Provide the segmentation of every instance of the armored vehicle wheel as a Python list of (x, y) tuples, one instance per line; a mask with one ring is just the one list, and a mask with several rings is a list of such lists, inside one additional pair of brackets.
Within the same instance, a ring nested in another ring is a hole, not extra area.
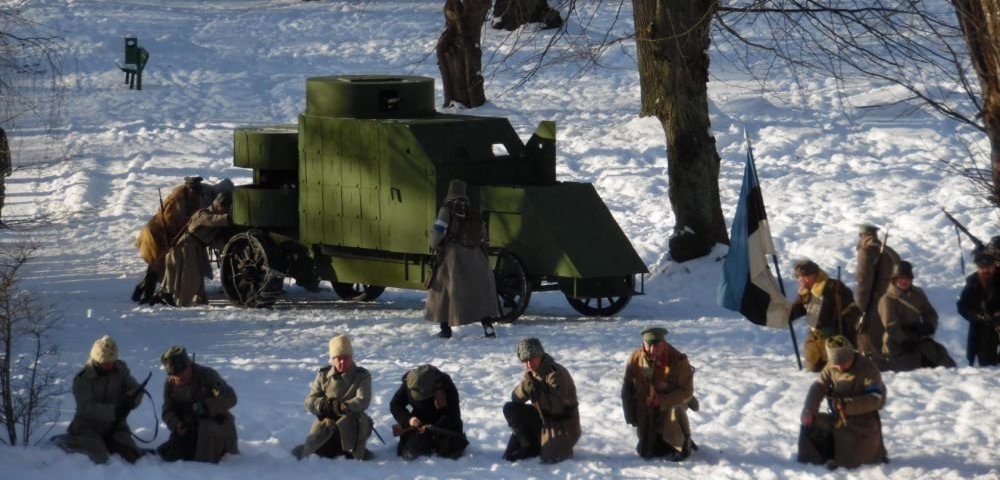
[(523, 265), (514, 253), (501, 248), (491, 248), (489, 253), (491, 257), (496, 257), (494, 268), (494, 276), (497, 292), (497, 298), (500, 315), (499, 322), (514, 322), (525, 310), (530, 300), (531, 290)]
[(342, 299), (348, 301), (353, 301), (364, 302), (376, 300), (384, 291), (386, 287), (365, 284), (351, 283), (343, 283), (335, 282), (332, 284), (334, 292)]
[(570, 305), (578, 312), (586, 316), (610, 316), (619, 312), (628, 304), (632, 297), (631, 291), (634, 289), (634, 277), (629, 276), (627, 282), (629, 289), (629, 293), (618, 295), (613, 295), (590, 297), (582, 297), (578, 298), (565, 294)]
[(278, 259), (277, 249), (266, 235), (251, 231), (235, 235), (228, 241), (223, 250), (221, 266), (221, 283), (226, 296), (232, 303), (251, 308), (259, 308), (273, 305), (282, 292), (283, 276), (279, 270), (275, 269), (275, 263)]

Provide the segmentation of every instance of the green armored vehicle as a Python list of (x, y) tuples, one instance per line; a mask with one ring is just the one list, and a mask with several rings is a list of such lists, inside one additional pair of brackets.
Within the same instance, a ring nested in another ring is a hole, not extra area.
[(231, 302), (250, 307), (270, 306), (281, 295), (285, 277), (293, 277), (300, 286), (313, 290), (322, 280), (331, 282), (336, 293), (345, 300), (371, 301), (389, 287), (423, 290), (434, 260), (429, 244), (430, 232), (450, 180), (458, 177), (469, 184), (469, 199), (483, 211), (503, 319), (513, 321), (525, 310), (533, 291), (560, 290), (576, 310), (585, 315), (611, 315), (621, 310), (637, 292), (636, 275), (642, 279), (647, 270), (591, 184), (556, 181), (554, 122), (542, 122), (527, 143), (522, 142), (506, 118), (443, 114), (435, 112), (433, 79), (424, 77), (341, 76), (311, 77), (306, 84), (306, 109), (296, 125), (236, 129), (234, 137), (234, 165), (253, 169), (253, 184), (236, 187), (233, 196), (233, 221), (241, 230), (224, 247), (221, 264), (223, 289)]

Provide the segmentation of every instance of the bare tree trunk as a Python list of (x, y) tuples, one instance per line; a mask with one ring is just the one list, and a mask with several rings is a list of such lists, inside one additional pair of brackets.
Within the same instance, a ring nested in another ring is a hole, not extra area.
[(452, 102), (457, 102), (469, 108), (481, 106), (485, 103), (484, 80), (481, 72), (482, 62), (482, 53), (480, 42), (483, 24), (490, 6), (489, 0), (446, 0), (444, 8), (445, 29), (439, 38), (436, 48), (437, 57), (444, 90), (444, 107), (451, 106)]
[(972, 65), (979, 79), (982, 97), (982, 106), (980, 114), (990, 143), (990, 157), (992, 169), (992, 202), (995, 207), (1000, 207), (1000, 48), (1000, 0), (952, 0), (969, 50)]
[(707, 53), (711, 21), (718, 6), (718, 0), (633, 0), (641, 91), (641, 116), (656, 116), (662, 124), (666, 137), (669, 184), (669, 199), (676, 219), (675, 230), (670, 242), (670, 255), (676, 261), (684, 261), (708, 254), (715, 243), (729, 243), (720, 201), (718, 183), (720, 163), (714, 138), (710, 133), (707, 89), (709, 60)]

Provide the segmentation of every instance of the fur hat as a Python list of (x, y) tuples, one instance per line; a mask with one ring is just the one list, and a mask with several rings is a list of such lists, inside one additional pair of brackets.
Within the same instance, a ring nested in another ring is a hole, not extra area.
[(814, 262), (808, 259), (804, 259), (796, 262), (794, 266), (794, 271), (796, 276), (810, 275), (814, 275), (819, 273), (819, 266)]
[(161, 355), (161, 363), (165, 372), (169, 375), (177, 375), (184, 371), (191, 363), (185, 348), (182, 346), (172, 346)]
[(997, 259), (989, 253), (983, 252), (979, 252), (974, 255), (974, 262), (977, 267), (983, 267), (995, 264)]
[(95, 363), (111, 363), (118, 360), (118, 348), (116, 343), (109, 335), (104, 335), (94, 342), (90, 352), (89, 359)]
[(641, 333), (641, 335), (643, 342), (651, 344), (659, 341), (663, 341), (668, 332), (667, 329), (660, 327), (649, 327), (651, 328), (644, 329)]
[(467, 184), (463, 181), (459, 179), (453, 179), (449, 182), (447, 194), (445, 198), (445, 202), (459, 198), (468, 198), (467, 193)]
[(911, 279), (915, 278), (914, 276), (912, 264), (906, 261), (901, 261), (900, 263), (894, 266), (891, 276), (891, 279), (894, 279), (898, 277), (907, 277)]
[(880, 228), (870, 223), (863, 223), (859, 225), (859, 235), (877, 235)]
[(349, 337), (346, 335), (341, 335), (334, 337), (330, 340), (328, 345), (329, 349), (329, 355), (331, 358), (341, 356), (353, 356), (353, 349)]
[(410, 398), (415, 401), (420, 401), (432, 397), (439, 379), (441, 372), (433, 366), (425, 364), (417, 367), (411, 370), (404, 375), (404, 381), (409, 392)]
[(849, 362), (854, 357), (854, 348), (850, 341), (844, 336), (838, 335), (830, 338), (826, 341), (826, 352), (829, 363), (836, 365), (842, 365)]
[(535, 357), (539, 357), (546, 353), (539, 339), (532, 337), (521, 340), (517, 345), (516, 351), (519, 361), (523, 362)]
[(184, 179), (184, 183), (186, 187), (200, 189), (202, 185), (203, 178), (199, 176), (185, 176)]

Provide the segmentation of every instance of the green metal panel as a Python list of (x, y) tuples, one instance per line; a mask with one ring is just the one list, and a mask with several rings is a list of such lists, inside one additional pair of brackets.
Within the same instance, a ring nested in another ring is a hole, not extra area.
[(561, 183), (547, 186), (501, 187), (479, 187), (482, 210), (488, 214), (491, 244), (509, 248), (521, 257), (530, 274), (577, 278), (614, 277), (648, 272), (645, 266), (591, 184)]
[(323, 239), (323, 171), (322, 167), (323, 123), (322, 118), (299, 115), (299, 128), (300, 132), (299, 141), (300, 150), (299, 173), (299, 197), (300, 237), (305, 244), (321, 243)]
[(435, 115), (433, 79), (428, 77), (408, 76), (340, 75), (308, 78), (306, 84), (306, 114), (318, 116), (364, 118), (409, 118)]
[(437, 209), (433, 167), (405, 122), (379, 122), (378, 152), (382, 175), (381, 201), (383, 206), (380, 232), (382, 249), (396, 252), (418, 254), (429, 253), (429, 231), (436, 217)]
[(292, 171), (298, 169), (298, 129), (296, 125), (277, 125), (273, 126), (236, 128), (234, 132), (234, 166), (259, 170), (279, 170)]
[(291, 189), (266, 189), (251, 185), (244, 185), (235, 187), (233, 192), (232, 217), (234, 225), (262, 228), (291, 228), (298, 226), (298, 193)]
[(407, 261), (400, 258), (392, 257), (379, 258), (371, 257), (358, 257), (345, 254), (337, 254), (329, 258), (336, 276), (336, 281), (347, 283), (360, 283), (397, 288), (414, 289), (422, 290), (424, 278), (430, 273), (429, 263), (425, 262), (421, 263), (421, 259), (415, 258)]

